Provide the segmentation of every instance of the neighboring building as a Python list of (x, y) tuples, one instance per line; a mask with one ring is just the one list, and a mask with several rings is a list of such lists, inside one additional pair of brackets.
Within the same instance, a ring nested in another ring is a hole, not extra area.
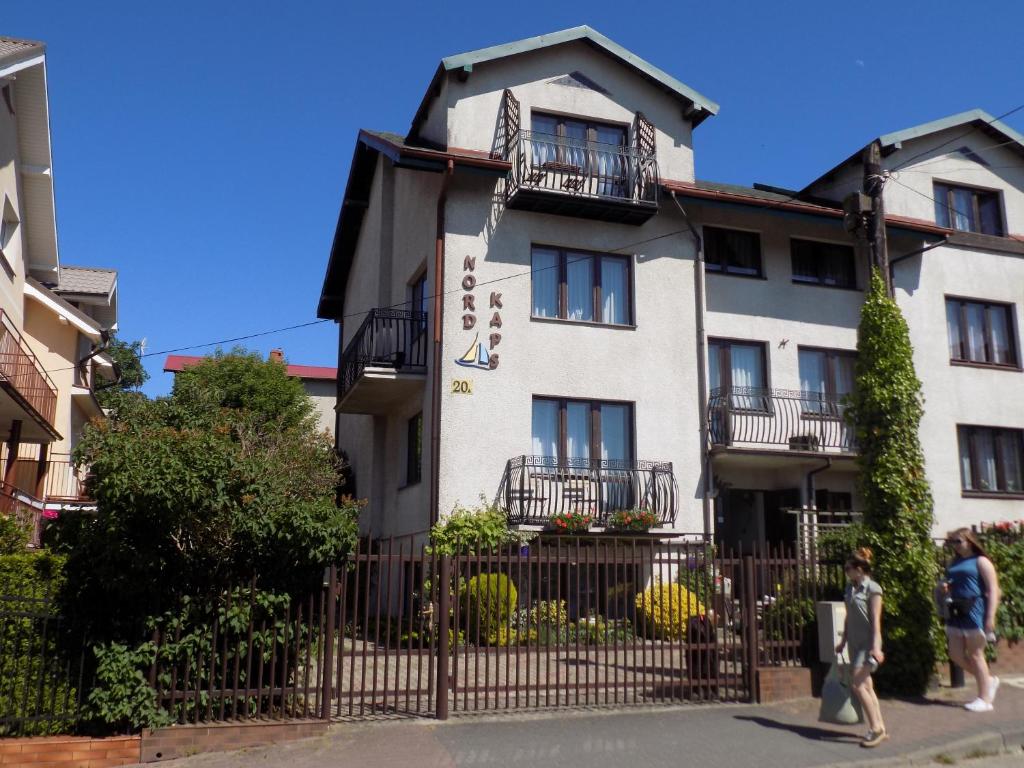
[[(726, 545), (795, 541), (800, 516), (843, 520), (859, 510), (855, 440), (840, 416), (851, 385), (857, 326), (870, 263), (865, 248), (846, 231), (841, 200), (861, 184), (860, 152), (800, 192), (695, 181), (691, 132), (718, 111), (715, 103), (586, 26), (443, 59), (405, 136), (364, 130), (359, 133), (317, 315), (339, 321), (338, 447), (346, 452), (367, 507), (363, 528), (377, 535), (419, 533), (458, 504), (494, 499), (516, 524), (543, 525), (554, 512), (581, 508), (603, 519), (616, 508), (647, 506), (659, 513), (667, 531), (707, 534)], [(908, 317), (927, 403), (922, 436), (939, 526), (1024, 516), (1021, 465), (1024, 407), (1018, 327), (1024, 292), (1024, 238), (1008, 234), (1024, 230), (1024, 138), (977, 111), (881, 138), (887, 167), (901, 169), (885, 186), (886, 221), (898, 300)], [(955, 345), (942, 333), (947, 317)]]
[(94, 387), (104, 379), (112, 380), (116, 374), (113, 362), (103, 351), (117, 320), (116, 271), (62, 266), (58, 255), (49, 127), (45, 48), (41, 43), (0, 37), (0, 267), (0, 435), (4, 440), (2, 452), (3, 478), (0, 507), (36, 510), (86, 506), (82, 473), (71, 464), (71, 453), (88, 419), (103, 416), (94, 396)]
[[(327, 432), (334, 440), (337, 417), (335, 411), (337, 380), (337, 369), (329, 367), (298, 365), (287, 364), (287, 372), (289, 376), (301, 379), (304, 388), (314, 405), (318, 424), (321, 430)], [(200, 362), (205, 358), (200, 356), (170, 355), (166, 358), (163, 371), (176, 373)], [(285, 364), (282, 349), (275, 349), (270, 352), (269, 359)]]

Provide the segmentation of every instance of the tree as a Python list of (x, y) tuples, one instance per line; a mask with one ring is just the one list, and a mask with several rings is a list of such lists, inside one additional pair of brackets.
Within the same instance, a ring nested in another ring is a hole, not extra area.
[(198, 600), (254, 578), (260, 588), (288, 592), (319, 583), (324, 565), (339, 557), (354, 542), (356, 503), (334, 504), (340, 468), (331, 443), (317, 428), (309, 401), (300, 383), (288, 378), (284, 365), (239, 351), (216, 356), (180, 374), (170, 397), (132, 402), (109, 419), (88, 425), (75, 455), (92, 470), (88, 488), (98, 504), (95, 516), (62, 516), (55, 545), (68, 554), (66, 600), (70, 611), (100, 639), (135, 641), (149, 617), (174, 608), (185, 595)]
[(102, 407), (107, 408), (115, 407), (125, 393), (130, 393), (137, 396), (142, 385), (148, 380), (149, 376), (142, 363), (142, 345), (140, 341), (125, 342), (115, 336), (111, 339), (106, 351), (113, 360), (120, 374), (118, 381), (111, 386), (103, 387), (96, 392), (97, 399)]
[(932, 597), (937, 572), (931, 535), (933, 523), (932, 499), (924, 468), (924, 459), (917, 432), (924, 407), (920, 383), (914, 371), (908, 328), (896, 302), (888, 296), (880, 273), (875, 268), (861, 314), (858, 336), (855, 389), (847, 413), (856, 430), (859, 448), (860, 488), (864, 502), (864, 537), (875, 551), (875, 577), (885, 590), (883, 622), (886, 662), (879, 670), (879, 686), (897, 693), (920, 694), (925, 690), (935, 668), (938, 635)]

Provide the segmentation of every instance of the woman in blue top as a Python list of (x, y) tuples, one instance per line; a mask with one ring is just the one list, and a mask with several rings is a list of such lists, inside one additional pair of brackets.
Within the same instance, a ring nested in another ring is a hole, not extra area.
[(947, 608), (946, 629), (950, 659), (976, 678), (978, 697), (964, 706), (971, 712), (992, 712), (994, 699), (999, 686), (999, 679), (990, 675), (985, 656), (986, 640), (994, 641), (995, 619), (1000, 600), (1000, 592), (997, 575), (994, 567), (974, 533), (969, 528), (962, 528), (948, 534), (947, 543), (953, 550), (956, 558), (946, 571), (944, 602)]

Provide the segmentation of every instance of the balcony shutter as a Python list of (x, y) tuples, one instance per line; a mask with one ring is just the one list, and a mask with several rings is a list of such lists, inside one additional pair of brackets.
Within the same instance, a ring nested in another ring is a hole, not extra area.
[(656, 150), (655, 137), (655, 130), (653, 125), (639, 110), (635, 115), (633, 130), (634, 134), (634, 141), (637, 152), (641, 157), (646, 156), (653, 156)]
[(520, 104), (509, 89), (505, 89), (503, 94), (504, 128), (504, 158), (508, 159), (511, 155), (520, 132)]

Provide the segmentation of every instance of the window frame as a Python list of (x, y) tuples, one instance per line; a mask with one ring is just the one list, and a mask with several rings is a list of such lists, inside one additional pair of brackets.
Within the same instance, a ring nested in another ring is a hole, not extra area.
[[(852, 244), (831, 240), (800, 237), (790, 237), (791, 282), (795, 284), (816, 286), (826, 288), (839, 290), (860, 291), (856, 249)], [(797, 274), (795, 270), (794, 257), (794, 245), (797, 242), (843, 248), (849, 250), (852, 279), (852, 285), (836, 285), (823, 282), (820, 270), (816, 279)]]
[[(761, 232), (757, 230), (707, 224), (702, 226), (702, 243), (704, 254), (705, 271), (710, 273), (752, 279), (767, 279), (765, 275), (763, 245), (761, 237)], [(707, 261), (708, 251), (707, 247), (708, 239), (707, 234), (709, 230), (719, 232), (735, 232), (754, 236), (757, 241), (757, 274), (750, 274), (743, 272), (731, 271), (726, 265), (710, 266), (711, 262)]]
[[(735, 412), (766, 413), (772, 413), (771, 377), (768, 341), (764, 341), (723, 337), (708, 337), (707, 341), (708, 353), (708, 377), (710, 382), (711, 367), (710, 362), (710, 350), (713, 345), (726, 346), (729, 350), (728, 356), (719, 355), (719, 380), (721, 384), (719, 389), (729, 396), (730, 409)], [(764, 376), (763, 396), (748, 396), (754, 398), (759, 397), (762, 401), (762, 408), (743, 408), (732, 405), (733, 394), (731, 355), (731, 346), (738, 346), (758, 347), (761, 355), (761, 363)]]
[[(635, 296), (634, 259), (633, 255), (614, 254), (586, 249), (553, 245), (541, 243), (532, 243), (530, 250), (531, 278), (530, 305), (531, 320), (560, 322), (616, 328), (635, 328)], [(592, 298), (593, 320), (577, 320), (568, 317), (568, 256), (570, 252), (584, 254), (594, 259), (592, 273)], [(542, 316), (534, 313), (533, 287), (533, 255), (535, 249), (542, 249), (556, 252), (558, 257), (558, 267), (557, 316)], [(625, 298), (628, 304), (626, 323), (616, 323), (603, 320), (603, 298), (601, 280), (602, 273), (600, 261), (604, 258), (625, 262), (626, 268)]]
[[(1015, 491), (1001, 490), (979, 490), (981, 473), (977, 458), (977, 449), (974, 437), (980, 431), (992, 432), (997, 481), (997, 485), (1005, 487), (1006, 482), (1005, 475), (1006, 471), (999, 448), (999, 440), (1008, 436), (1016, 436), (1022, 457), (1024, 454), (1024, 429), (1011, 427), (998, 427), (969, 424), (957, 424), (957, 460), (961, 483), (961, 495), (965, 498), (983, 498), (1024, 499), (1024, 488)], [(967, 445), (971, 474), (971, 482), (974, 488), (969, 489), (964, 487), (963, 480), (962, 451), (964, 435), (967, 435)]]
[[(837, 358), (849, 358), (856, 363), (857, 355), (856, 350), (813, 346), (807, 345), (797, 345), (798, 359), (798, 373), (800, 362), (800, 353), (804, 352), (823, 353), (825, 357), (826, 368), (825, 395), (828, 410), (824, 409), (820, 412), (801, 410), (801, 418), (810, 419), (842, 419), (843, 409), (836, 391), (837, 375), (838, 371)], [(807, 393), (801, 388), (802, 395)]]
[(625, 406), (628, 410), (629, 432), (627, 439), (627, 445), (630, 456), (626, 463), (636, 464), (636, 410), (635, 403), (631, 401), (585, 398), (564, 397), (545, 395), (533, 395), (531, 399), (531, 415), (534, 403), (538, 401), (553, 402), (558, 405), (558, 454), (555, 458), (558, 465), (563, 466), (569, 462), (568, 453), (568, 403), (586, 404), (589, 408), (590, 442), (589, 446), (590, 462), (601, 461), (601, 405)]
[[(938, 178), (932, 178), (932, 198), (937, 205), (942, 205), (946, 210), (947, 224), (940, 223), (937, 211), (935, 224), (959, 232), (966, 232), (997, 237), (1005, 237), (1008, 230), (1007, 226), (1003, 191), (999, 189), (948, 181)], [(972, 194), (972, 215), (980, 228), (982, 222), (979, 197), (991, 195), (996, 201), (999, 214), (999, 232), (986, 232), (980, 229), (960, 229), (955, 226), (955, 215), (958, 211), (953, 205), (953, 195), (955, 190), (963, 190)], [(938, 186), (946, 187), (946, 198), (944, 202), (939, 200), (940, 192)]]
[[(960, 338), (958, 342), (960, 357), (950, 357), (950, 364), (954, 366), (977, 367), (988, 369), (1022, 371), (1016, 320), (1016, 304), (1007, 302), (945, 294), (943, 307), (948, 311), (948, 305), (952, 302), (959, 303)], [(963, 357), (969, 345), (968, 341), (967, 304), (981, 305), (983, 311), (984, 325), (983, 329), (986, 360), (982, 362)], [(989, 308), (1001, 308), (1006, 312), (1008, 345), (1012, 360), (1008, 364), (990, 361), (993, 349), (991, 330), (988, 314)], [(947, 349), (949, 345), (948, 323), (947, 325)]]
[(630, 145), (631, 137), (631, 124), (613, 121), (597, 119), (571, 114), (564, 114), (550, 111), (530, 109), (530, 129), (533, 134), (533, 118), (538, 117), (556, 120), (556, 134), (542, 134), (545, 135), (553, 135), (559, 138), (568, 138), (565, 128), (565, 122), (569, 121), (583, 124), (586, 128), (587, 136), (586, 142), (597, 143), (608, 143), (596, 141), (597, 128), (613, 129), (622, 132), (623, 142), (620, 146), (627, 149)]
[(405, 483), (404, 487), (415, 485), (422, 481), (422, 465), (423, 455), (422, 446), (423, 424), (423, 412), (421, 411), (406, 420), (406, 464)]

